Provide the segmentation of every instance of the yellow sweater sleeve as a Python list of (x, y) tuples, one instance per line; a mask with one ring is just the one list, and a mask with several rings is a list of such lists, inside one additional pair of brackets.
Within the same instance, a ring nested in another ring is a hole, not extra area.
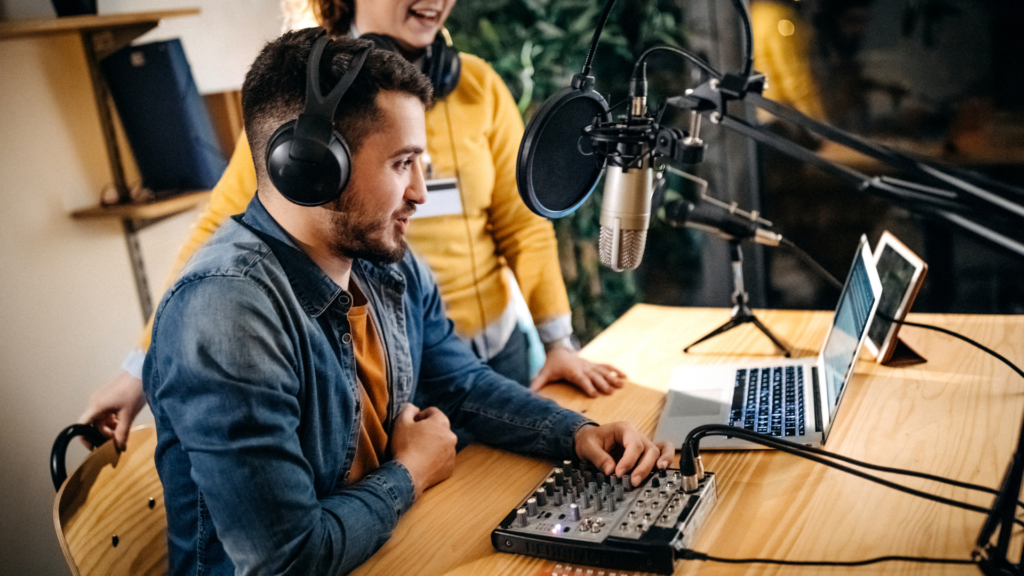
[(792, 6), (769, 0), (756, 0), (751, 7), (751, 18), (754, 37), (755, 68), (766, 75), (768, 86), (764, 92), (765, 97), (791, 107), (816, 120), (825, 121), (825, 114), (818, 85), (813, 75), (810, 54), (813, 35), (810, 24), (803, 20)]
[[(214, 233), (229, 216), (243, 212), (255, 193), (257, 185), (254, 165), (245, 132), (240, 135), (229, 163), (224, 173), (213, 190), (208, 204), (200, 214), (183, 246), (179, 250), (170, 274), (165, 285), (165, 290), (170, 286), (192, 256)], [(144, 350), (148, 349), (151, 339), (153, 316), (151, 315), (140, 337), (139, 347)]]
[(547, 220), (531, 212), (519, 196), (515, 177), (517, 156), (524, 129), (518, 110), (506, 86), (497, 74), (487, 65), (487, 79), (485, 84), (494, 101), (492, 127), (488, 137), (495, 166), (495, 182), (489, 218), (498, 253), (502, 255), (515, 276), (535, 323), (539, 325), (570, 313), (569, 303), (559, 264), (556, 240), (552, 224)]

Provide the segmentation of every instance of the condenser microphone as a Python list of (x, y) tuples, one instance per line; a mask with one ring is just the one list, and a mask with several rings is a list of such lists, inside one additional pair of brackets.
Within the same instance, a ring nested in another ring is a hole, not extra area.
[(605, 184), (600, 217), (599, 254), (601, 263), (617, 272), (638, 267), (642, 260), (651, 213), (653, 190), (653, 175), (649, 144), (646, 136), (650, 131), (650, 123), (645, 117), (647, 110), (646, 103), (647, 85), (645, 64), (630, 81), (629, 94), (630, 109), (625, 124), (614, 128), (615, 135), (606, 158)]
[(602, 264), (616, 271), (637, 268), (641, 262), (645, 246), (650, 220), (653, 189), (653, 174), (649, 159), (644, 159), (639, 167), (625, 167), (612, 165), (613, 157), (609, 157), (609, 164), (606, 169), (603, 197), (600, 216), (599, 256)]

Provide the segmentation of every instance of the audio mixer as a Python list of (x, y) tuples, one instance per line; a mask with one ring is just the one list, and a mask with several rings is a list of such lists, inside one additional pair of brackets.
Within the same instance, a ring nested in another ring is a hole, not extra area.
[(686, 483), (678, 468), (654, 471), (638, 485), (633, 486), (629, 475), (607, 476), (598, 472), (588, 463), (565, 462), (551, 472), (519, 506), (512, 510), (492, 533), (492, 545), (499, 551), (618, 570), (633, 570), (669, 574), (673, 572), (675, 553), (688, 547), (716, 502), (715, 476), (709, 472), (698, 481), (691, 477)]

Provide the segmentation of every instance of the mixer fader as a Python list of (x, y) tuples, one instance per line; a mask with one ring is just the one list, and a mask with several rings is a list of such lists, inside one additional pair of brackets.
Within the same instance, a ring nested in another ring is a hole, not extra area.
[(492, 543), (497, 550), (562, 561), (614, 569), (636, 570), (668, 574), (672, 572), (675, 551), (687, 547), (714, 504), (716, 499), (714, 475), (708, 472), (701, 481), (688, 483), (689, 491), (683, 488), (683, 477), (678, 469), (654, 471), (637, 486), (631, 484), (630, 476), (605, 476), (589, 464), (566, 461), (556, 467), (516, 509), (509, 513), (492, 535)]

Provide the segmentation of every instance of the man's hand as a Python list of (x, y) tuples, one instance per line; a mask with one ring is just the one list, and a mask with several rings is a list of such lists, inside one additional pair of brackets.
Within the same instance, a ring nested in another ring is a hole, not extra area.
[(585, 425), (576, 433), (575, 450), (579, 458), (588, 460), (606, 475), (623, 475), (632, 470), (631, 480), (634, 485), (639, 485), (655, 466), (662, 469), (668, 467), (673, 457), (675, 447), (669, 442), (655, 444), (628, 422), (617, 422), (599, 426)]
[(399, 416), (393, 428), (391, 442), (394, 460), (399, 462), (408, 469), (413, 479), (417, 500), (424, 490), (450, 477), (454, 469), (456, 453), (456, 436), (451, 430), (448, 418), (437, 407), (429, 407), (423, 410), (409, 403)]
[[(86, 409), (78, 419), (79, 423), (90, 424), (99, 430), (105, 437), (113, 439), (118, 450), (125, 450), (131, 424), (146, 403), (141, 380), (122, 370), (110, 383), (93, 393), (87, 404)], [(83, 438), (88, 447), (92, 448)]]
[(537, 390), (549, 383), (559, 381), (566, 381), (575, 386), (590, 397), (595, 397), (599, 394), (611, 394), (614, 390), (622, 387), (625, 382), (625, 376), (615, 368), (607, 364), (597, 364), (580, 357), (577, 352), (565, 347), (560, 346), (552, 349), (547, 353), (545, 364), (531, 382), (530, 389)]

